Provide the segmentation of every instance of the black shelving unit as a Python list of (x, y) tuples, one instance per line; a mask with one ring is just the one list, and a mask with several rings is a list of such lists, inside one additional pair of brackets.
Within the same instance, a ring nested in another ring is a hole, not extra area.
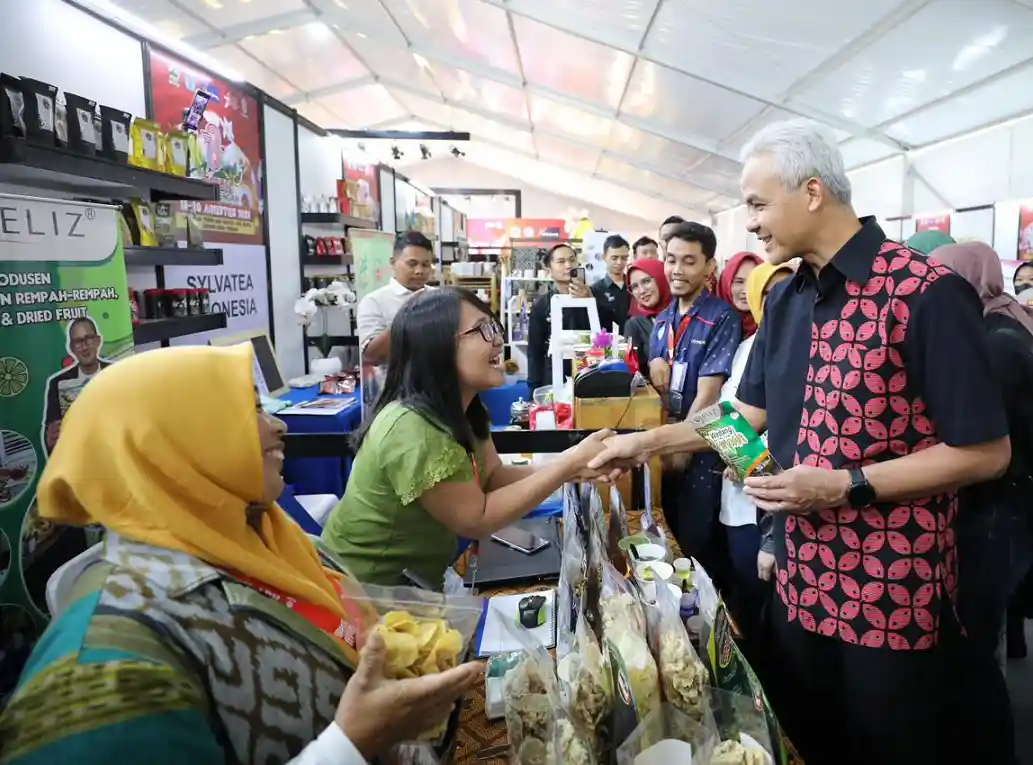
[(152, 201), (173, 200), (217, 201), (219, 191), (217, 186), (200, 180), (186, 178), (112, 161), (102, 157), (89, 157), (56, 147), (34, 145), (21, 138), (5, 137), (0, 140), (0, 182), (77, 194), (81, 196), (112, 197), (138, 196), (140, 192), (148, 192)]
[(222, 249), (206, 248), (174, 248), (130, 246), (124, 248), (125, 262), (127, 267), (184, 266), (218, 266), (223, 264), (223, 253)]
[(313, 212), (301, 212), (301, 224), (324, 225), (340, 225), (346, 228), (361, 228), (377, 230), (379, 227), (376, 222), (353, 217), (337, 213)]
[(350, 255), (342, 256), (324, 256), (302, 255), (301, 262), (303, 266), (343, 267), (349, 265), (341, 259), (345, 257), (350, 257)]
[[(354, 336), (328, 335), (331, 346), (352, 347), (358, 347), (358, 337)], [(318, 347), (322, 339), (323, 335), (309, 335), (305, 334), (306, 345), (309, 347)]]
[(226, 315), (222, 312), (209, 314), (161, 319), (143, 320), (134, 327), (134, 341), (136, 345), (158, 342), (167, 342), (169, 339), (197, 333), (222, 329), (226, 328)]

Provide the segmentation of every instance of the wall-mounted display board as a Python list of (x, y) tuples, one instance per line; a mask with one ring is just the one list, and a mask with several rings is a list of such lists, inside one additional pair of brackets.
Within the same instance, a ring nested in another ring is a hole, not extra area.
[[(9, 636), (19, 630), (24, 642), (17, 647), (6, 643), (0, 654), (0, 700), (12, 690), (26, 653), (43, 629), (48, 614), (45, 597), (46, 582), (57, 567), (86, 548), (90, 542), (85, 529), (55, 525), (39, 518), (35, 504), (36, 485), (49, 455), (58, 442), (65, 413), (98, 371), (135, 351), (126, 274), (116, 206), (0, 194), (3, 211), (3, 236), (0, 240), (0, 408), (0, 603), (20, 607), (5, 612), (4, 628)], [(7, 623), (7, 614), (21, 614), (22, 624)]]
[(149, 65), (154, 121), (167, 131), (182, 123), (184, 110), (188, 108), (198, 87), (213, 94), (199, 125), (201, 153), (190, 173), (219, 184), (218, 202), (180, 202), (177, 224), (184, 239), (188, 218), (202, 230), (205, 243), (218, 243), (224, 252), (222, 266), (169, 266), (164, 270), (167, 288), (209, 289), (212, 311), (226, 314), (226, 328), (172, 340), (173, 344), (199, 344), (223, 334), (236, 334), (252, 331), (270, 332), (267, 257), (263, 224), (261, 140), (261, 113), (257, 101), (241, 89), (192, 67), (189, 63), (150, 48)]
[[(951, 236), (957, 241), (973, 240), (982, 242), (992, 247), (994, 242), (995, 210), (993, 205), (956, 211), (951, 214)], [(1002, 256), (1007, 257), (1009, 253), (1001, 253)]]
[(358, 163), (346, 159), (343, 163), (343, 178), (337, 183), (338, 201), (339, 209), (342, 215), (369, 222), (369, 226), (378, 227), (380, 220), (380, 174), (376, 165)]

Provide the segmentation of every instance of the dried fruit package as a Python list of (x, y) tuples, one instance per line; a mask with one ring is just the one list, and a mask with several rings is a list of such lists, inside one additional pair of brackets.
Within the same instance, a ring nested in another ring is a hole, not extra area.
[(741, 481), (750, 476), (761, 475), (772, 475), (781, 472), (781, 468), (770, 453), (767, 444), (731, 402), (723, 401), (699, 411), (687, 419), (688, 423), (703, 437)]
[(694, 648), (679, 613), (679, 600), (666, 588), (659, 588), (657, 604), (647, 610), (651, 647), (656, 658), (665, 701), (697, 722), (702, 722), (706, 716), (710, 679), (709, 670)]
[(706, 765), (711, 762), (710, 757), (718, 739), (711, 723), (703, 724), (688, 717), (669, 704), (664, 704), (644, 718), (639, 725), (616, 750), (616, 765), (638, 765), (642, 763), (663, 763), (667, 765)]
[(598, 642), (586, 623), (582, 619), (577, 626), (572, 650), (558, 662), (557, 667), (562, 699), (571, 719), (586, 735), (595, 735), (599, 732), (604, 733), (608, 726), (613, 701), (610, 668)]

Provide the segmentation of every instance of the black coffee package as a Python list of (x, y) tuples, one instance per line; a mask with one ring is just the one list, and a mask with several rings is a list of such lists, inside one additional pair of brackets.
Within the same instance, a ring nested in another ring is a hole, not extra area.
[(19, 78), (5, 73), (0, 73), (0, 135), (24, 138), (25, 134), (24, 107), (24, 96)]
[(102, 152), (106, 158), (124, 164), (128, 163), (130, 148), (130, 126), (133, 118), (128, 112), (101, 105), (100, 110), (102, 130), (101, 142)]
[(26, 138), (29, 142), (44, 146), (54, 146), (56, 142), (56, 102), (57, 88), (47, 83), (22, 76), (20, 81), (24, 100), (24, 113)]
[(95, 127), (96, 101), (65, 92), (68, 148), (78, 153), (92, 156), (96, 153), (97, 139)]

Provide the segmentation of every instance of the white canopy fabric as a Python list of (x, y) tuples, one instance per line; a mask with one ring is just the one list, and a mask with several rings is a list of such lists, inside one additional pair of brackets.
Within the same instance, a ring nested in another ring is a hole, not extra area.
[(800, 115), (826, 124), (840, 140), (849, 167), (856, 167), (1033, 111), (1033, 0), (736, 0), (115, 0), (117, 5), (215, 58), (324, 128), (453, 129), (472, 133), (467, 159), (569, 195), (573, 186), (611, 200), (610, 206), (710, 215), (738, 204), (739, 148), (760, 125)]

